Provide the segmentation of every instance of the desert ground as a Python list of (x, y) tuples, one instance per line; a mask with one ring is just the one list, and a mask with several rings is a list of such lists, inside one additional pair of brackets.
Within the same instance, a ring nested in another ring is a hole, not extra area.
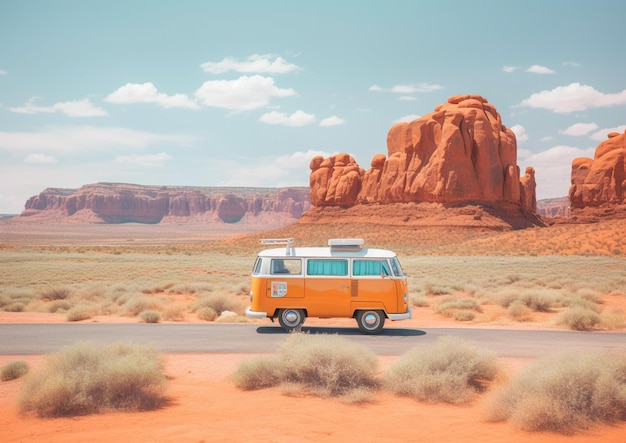
[[(16, 405), (23, 379), (0, 382), (0, 437), (7, 442), (157, 441), (161, 442), (202, 441), (359, 441), (524, 442), (622, 442), (626, 433), (626, 422), (610, 425), (600, 425), (569, 435), (547, 432), (525, 432), (507, 422), (495, 423), (485, 421), (484, 395), (466, 406), (422, 402), (381, 391), (371, 403), (350, 404), (334, 398), (287, 394), (279, 388), (245, 391), (236, 388), (231, 377), (238, 365), (257, 355), (226, 354), (168, 354), (166, 364), (168, 405), (158, 410), (132, 413), (115, 412), (75, 417), (47, 419), (21, 415)], [(553, 292), (569, 286), (589, 295), (589, 288), (579, 282), (599, 277), (592, 294), (602, 313), (612, 312), (614, 321), (596, 324), (592, 332), (602, 334), (625, 330), (618, 314), (626, 311), (626, 295), (620, 289), (626, 280), (626, 268), (622, 221), (591, 225), (575, 225), (502, 232), (483, 230), (456, 231), (420, 229), (408, 238), (376, 239), (377, 227), (365, 232), (368, 243), (396, 244), (405, 268), (425, 270), (410, 274), (409, 282), (421, 303), (414, 308), (414, 318), (387, 327), (458, 327), (544, 329), (565, 328), (556, 321), (565, 307), (530, 312), (524, 319), (513, 319), (506, 309), (492, 301), (485, 302), (484, 292), (499, 292), (506, 284), (521, 292), (529, 280)], [(136, 283), (135, 292), (185, 307), (197, 299), (203, 280), (232, 293), (244, 304), (246, 279), (261, 235), (240, 238), (241, 232), (208, 232), (202, 228), (138, 226), (11, 227), (1, 226), (0, 231), (0, 275), (4, 289), (19, 286), (19, 281), (37, 278), (35, 287), (68, 285), (71, 291), (97, 293), (127, 278)], [(68, 322), (66, 312), (47, 312), (42, 301), (35, 301), (19, 312), (0, 311), (0, 323)], [(461, 321), (435, 310), (443, 295), (448, 301), (461, 297), (480, 297), (483, 303), (470, 321)], [(355, 236), (352, 228), (331, 227), (327, 233), (295, 227), (266, 236), (288, 236), (320, 242), (323, 236)], [(95, 312), (78, 322), (140, 322), (140, 317), (123, 312), (122, 308), (115, 312)], [(0, 366), (16, 360), (26, 360), (33, 371), (44, 364), (44, 355), (1, 355)], [(508, 378), (531, 363), (524, 359), (499, 358)], [(197, 314), (184, 308), (166, 322), (205, 322)], [(230, 260), (235, 264), (218, 272), (208, 263), (214, 254), (222, 262)], [(354, 325), (354, 320), (307, 320), (306, 324)], [(397, 357), (379, 356), (380, 372), (391, 366)], [(544, 279), (520, 268), (523, 264), (546, 270)], [(66, 269), (72, 269), (73, 277), (62, 277)], [(505, 273), (489, 275), (489, 268)], [(134, 273), (127, 269), (133, 262)]]

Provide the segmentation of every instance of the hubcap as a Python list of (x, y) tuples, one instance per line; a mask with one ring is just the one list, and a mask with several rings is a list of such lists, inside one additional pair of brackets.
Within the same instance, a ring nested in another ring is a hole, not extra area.
[(299, 317), (297, 313), (294, 311), (289, 311), (285, 314), (284, 318), (286, 322), (293, 323), (297, 322)]
[(372, 313), (369, 313), (364, 316), (364, 322), (366, 325), (371, 327), (376, 325), (378, 322), (378, 317), (376, 314)]

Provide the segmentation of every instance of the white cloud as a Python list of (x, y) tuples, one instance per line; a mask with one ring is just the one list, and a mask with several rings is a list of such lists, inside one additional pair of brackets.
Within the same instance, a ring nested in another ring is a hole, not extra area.
[(138, 150), (163, 143), (184, 146), (191, 146), (197, 139), (186, 135), (172, 134), (158, 134), (117, 127), (68, 126), (64, 127), (52, 127), (36, 132), (0, 132), (0, 152), (35, 152), (81, 153), (87, 156), (97, 151), (111, 151), (131, 148)]
[(122, 156), (119, 156), (114, 160), (118, 163), (128, 164), (130, 165), (146, 167), (158, 167), (162, 166), (166, 161), (171, 159), (171, 156), (164, 152), (157, 154), (146, 154), (142, 155), (134, 154)]
[(332, 116), (321, 120), (319, 126), (324, 127), (328, 127), (341, 125), (345, 124), (345, 120), (340, 118), (336, 116)]
[(420, 115), (414, 114), (411, 114), (400, 117), (392, 122), (394, 124), (405, 122), (410, 122), (419, 118), (420, 118)]
[(268, 124), (274, 124), (297, 127), (298, 126), (305, 126), (314, 123), (316, 115), (304, 113), (306, 112), (299, 110), (290, 115), (274, 111), (262, 115), (259, 119), (260, 122)]
[(31, 97), (24, 106), (9, 108), (11, 112), (28, 114), (45, 113), (55, 113), (59, 112), (71, 117), (85, 117), (108, 116), (108, 113), (103, 109), (93, 105), (89, 99), (84, 99), (75, 101), (59, 102), (50, 106), (37, 106), (34, 102), (40, 98), (37, 97)]
[(626, 104), (626, 90), (617, 93), (607, 94), (598, 91), (593, 87), (576, 83), (565, 86), (561, 86), (549, 91), (545, 90), (538, 93), (533, 94), (528, 98), (523, 100), (517, 107), (522, 107), (541, 108), (551, 110), (558, 113), (568, 113), (577, 111), (581, 111), (591, 108), (608, 107)]
[(297, 95), (293, 89), (282, 89), (277, 87), (274, 83), (273, 78), (256, 75), (252, 76), (243, 76), (235, 80), (226, 80), (206, 81), (195, 93), (197, 99), (204, 105), (238, 111), (253, 110), (267, 106), (272, 98), (279, 97), (287, 97)]
[(528, 140), (529, 139), (525, 129), (522, 125), (515, 125), (509, 128), (515, 133), (518, 145), (522, 144)]
[(568, 61), (566, 61), (562, 63), (563, 66), (578, 67), (580, 66), (580, 63)]
[(555, 73), (555, 71), (551, 69), (544, 66), (538, 65), (532, 65), (532, 66), (528, 68), (525, 72), (539, 74), (551, 74)]
[(53, 156), (48, 155), (40, 153), (32, 153), (27, 156), (24, 160), (25, 163), (36, 164), (53, 164), (58, 163), (57, 159)]
[(225, 178), (219, 181), (218, 186), (274, 187), (295, 186), (309, 186), (310, 162), (316, 155), (326, 157), (337, 154), (339, 152), (328, 152), (320, 150), (309, 150), (304, 152), (300, 151), (287, 155), (272, 157), (263, 157), (254, 159), (254, 163), (246, 164), (221, 160), (215, 166), (221, 171), (228, 171), (227, 176), (219, 172), (217, 173)]
[(403, 84), (395, 85), (388, 89), (383, 88), (378, 85), (373, 85), (368, 88), (369, 91), (380, 92), (388, 92), (402, 94), (425, 93), (443, 89), (443, 86), (437, 84), (423, 83), (417, 84)]
[(176, 107), (190, 108), (194, 109), (200, 107), (185, 94), (179, 94), (169, 95), (159, 92), (152, 82), (147, 82), (142, 84), (134, 83), (128, 83), (107, 96), (104, 101), (120, 104), (153, 103), (167, 108)]
[(519, 69), (519, 67), (515, 66), (504, 66), (501, 68), (503, 72), (507, 73), (511, 73)]
[(296, 71), (302, 69), (298, 66), (285, 60), (282, 57), (270, 54), (255, 54), (250, 56), (244, 61), (237, 61), (231, 57), (225, 57), (221, 62), (207, 62), (200, 65), (204, 71), (214, 74), (219, 74), (231, 71), (243, 73), (264, 73), (281, 74)]
[(551, 136), (545, 136), (540, 139), (540, 141), (545, 142), (553, 140), (553, 137)]
[(598, 128), (598, 125), (594, 123), (577, 123), (573, 125), (560, 132), (561, 134), (573, 136), (581, 136), (586, 135)]
[(569, 146), (559, 145), (538, 153), (530, 153), (527, 151), (518, 151), (518, 155), (523, 161), (518, 160), (522, 173), (527, 165), (535, 168), (535, 177), (537, 184), (537, 195), (538, 199), (562, 197), (567, 196), (571, 182), (571, 164), (574, 159), (580, 157), (593, 157), (595, 151), (595, 147), (591, 147), (584, 149)]
[(397, 100), (402, 101), (415, 101), (418, 99), (412, 96), (401, 96), (397, 98), (399, 99)]
[(0, 70), (0, 75), (7, 75), (8, 73), (8, 72), (4, 70)]
[(624, 133), (626, 130), (626, 125), (621, 125), (621, 126), (610, 128), (604, 128), (597, 131), (589, 137), (593, 140), (602, 141), (607, 140), (608, 137), (607, 137), (609, 133), (613, 132)]

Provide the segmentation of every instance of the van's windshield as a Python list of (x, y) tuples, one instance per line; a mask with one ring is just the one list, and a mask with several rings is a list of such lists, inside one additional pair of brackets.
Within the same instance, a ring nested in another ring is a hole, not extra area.
[(394, 257), (390, 260), (392, 269), (394, 276), (402, 277), (405, 276), (405, 275), (402, 269), (399, 260), (396, 258), (398, 257)]

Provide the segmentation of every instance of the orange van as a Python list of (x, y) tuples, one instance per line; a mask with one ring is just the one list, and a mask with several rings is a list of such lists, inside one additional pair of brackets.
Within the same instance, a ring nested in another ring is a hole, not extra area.
[(330, 318), (355, 318), (360, 330), (367, 334), (377, 334), (382, 330), (386, 318), (393, 321), (413, 318), (409, 299), (407, 280), (395, 253), (388, 250), (363, 247), (364, 239), (330, 239), (327, 247), (294, 247), (292, 238), (261, 240), (266, 245), (287, 245), (283, 247), (263, 250), (257, 256), (252, 273), (250, 297), (250, 306), (245, 310), (248, 318), (277, 318), (282, 328), (287, 331), (298, 330), (307, 317)]

